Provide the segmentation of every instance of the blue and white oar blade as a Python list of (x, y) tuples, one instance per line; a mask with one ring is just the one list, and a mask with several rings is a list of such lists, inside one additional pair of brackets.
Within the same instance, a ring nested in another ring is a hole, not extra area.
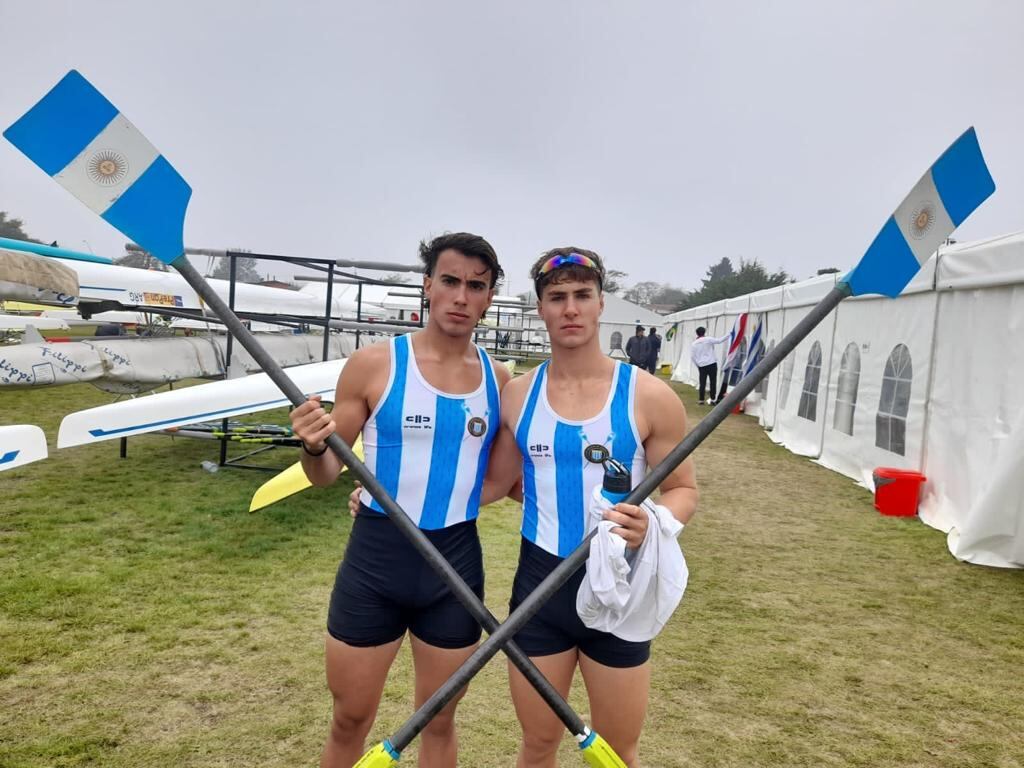
[(43, 432), (39, 427), (32, 425), (12, 425), (0, 427), (0, 471), (17, 468), (38, 460), (45, 459), (48, 455), (46, 439)]
[(72, 70), (30, 110), (4, 132), (5, 137), (43, 170), (83, 203), (120, 231), (168, 264), (183, 253), (183, 227), (185, 213), (192, 189), (150, 142), (90, 83), (78, 71)]
[(980, 150), (973, 126), (959, 137), (942, 155), (924, 175), (886, 223), (858, 265), (841, 281), (849, 285), (852, 295), (881, 294), (892, 297), (898, 296), (923, 265), (954, 230), (986, 199), (994, 192), (995, 186)]

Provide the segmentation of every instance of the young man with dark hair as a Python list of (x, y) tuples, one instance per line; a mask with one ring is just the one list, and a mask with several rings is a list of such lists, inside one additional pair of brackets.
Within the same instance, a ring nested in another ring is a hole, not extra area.
[[(290, 413), (294, 431), (303, 442), (302, 465), (314, 485), (328, 486), (338, 478), (342, 463), (326, 446), (326, 438), (335, 431), (350, 445), (362, 432), (366, 466), (482, 599), (484, 575), (476, 522), (488, 456), (499, 425), (500, 391), (511, 375), (504, 366), (494, 366), (485, 351), (472, 343), (473, 330), (489, 306), (502, 271), (493, 248), (480, 236), (456, 232), (419, 245), (425, 271), (422, 289), (431, 306), (425, 329), (357, 350), (339, 375), (333, 411), (328, 415), (316, 395)], [(333, 717), (320, 765), (349, 768), (363, 755), (365, 738), (374, 720), (388, 671), (408, 630), (413, 654), (416, 707), (423, 703), (473, 651), (481, 635), (479, 624), (364, 490), (331, 597), (327, 622), (326, 673), (333, 700)], [(455, 700), (424, 729), (418, 765), (433, 768), (455, 768), (457, 745), (454, 724)]]
[[(573, 246), (549, 251), (531, 269), (538, 300), (538, 313), (548, 329), (552, 351), (550, 360), (508, 384), (502, 394), (502, 427), (492, 452), (488, 477), (493, 486), (509, 485), (522, 474), (523, 513), (521, 551), (509, 610), (514, 610), (560, 562), (583, 541), (592, 512), (589, 507), (592, 489), (603, 481), (603, 459), (610, 456), (630, 469), (634, 485), (678, 444), (686, 433), (686, 411), (676, 394), (663, 382), (643, 370), (609, 358), (601, 351), (598, 330), (603, 305), (604, 267), (597, 253)], [(631, 768), (638, 765), (637, 748), (648, 701), (650, 642), (633, 642), (585, 626), (576, 611), (576, 596), (585, 573), (581, 570), (555, 593), (514, 639), (565, 697), (579, 667), (589, 696), (592, 724)], [(524, 735), (517, 763), (518, 768), (549, 768), (556, 765), (556, 752), (565, 728), (516, 669), (510, 666), (510, 687)], [(659, 503), (684, 524), (696, 512), (697, 494), (693, 463), (688, 459), (662, 483)], [(640, 546), (647, 535), (648, 515), (643, 508), (620, 503), (603, 513), (632, 550)]]

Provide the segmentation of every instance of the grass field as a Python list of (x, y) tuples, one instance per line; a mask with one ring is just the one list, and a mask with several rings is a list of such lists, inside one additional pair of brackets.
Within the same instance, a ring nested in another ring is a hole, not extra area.
[[(238, 470), (205, 473), (199, 462), (216, 459), (216, 443), (152, 436), (131, 439), (127, 459), (119, 460), (117, 442), (55, 452), (54, 441), (63, 414), (111, 399), (87, 384), (44, 391), (0, 393), (0, 423), (35, 423), (47, 430), (51, 459), (0, 476), (0, 767), (297, 766), (316, 764), (330, 713), (322, 672), (322, 640), (328, 594), (351, 524), (341, 505), (348, 480), (329, 490), (314, 489), (256, 514), (247, 513), (249, 497), (266, 475)], [(687, 596), (654, 647), (652, 702), (641, 750), (646, 767), (792, 766), (964, 766), (1021, 768), (1024, 759), (1024, 573), (961, 565), (947, 553), (943, 536), (914, 520), (882, 518), (872, 509), (870, 495), (847, 480), (771, 444), (752, 419), (731, 416), (697, 453), (702, 509), (681, 537), (692, 573)], [(460, 708), (461, 766), (512, 767), (519, 732), (506, 690), (504, 664), (494, 660), (475, 681)], [(505, 616), (518, 546), (516, 508), (505, 503), (485, 509), (480, 522), (488, 571), (487, 604), (500, 617)], [(411, 713), (410, 658), (404, 649), (392, 674), (372, 737), (378, 741)], [(282, 448), (260, 459), (281, 468), (295, 459), (295, 451)], [(583, 764), (567, 739), (561, 764)], [(577, 684), (570, 702), (586, 717), (586, 702)], [(691, 389), (679, 389), (692, 415), (700, 416)], [(416, 765), (412, 747), (401, 762)]]

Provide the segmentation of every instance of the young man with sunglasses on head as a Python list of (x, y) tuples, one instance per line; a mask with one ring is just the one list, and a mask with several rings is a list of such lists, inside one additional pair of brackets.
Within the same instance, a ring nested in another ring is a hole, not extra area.
[[(521, 551), (509, 610), (514, 610), (560, 562), (581, 543), (590, 526), (592, 489), (603, 481), (603, 460), (611, 456), (631, 471), (633, 486), (680, 442), (686, 433), (686, 412), (679, 398), (665, 383), (640, 368), (613, 360), (602, 353), (598, 334), (605, 271), (598, 254), (576, 247), (550, 250), (530, 270), (538, 299), (538, 313), (549, 331), (551, 359), (506, 386), (502, 394), (501, 429), (492, 451), (488, 479), (495, 486), (510, 485), (522, 474), (523, 513)], [(650, 642), (629, 641), (584, 625), (577, 613), (577, 594), (586, 572), (582, 569), (554, 594), (514, 639), (565, 697), (579, 667), (589, 698), (592, 724), (629, 766), (638, 766), (637, 747), (648, 703)], [(510, 692), (524, 733), (517, 768), (550, 768), (565, 728), (516, 669), (510, 666)], [(697, 493), (693, 462), (687, 459), (662, 484), (658, 503), (683, 524), (696, 512)], [(626, 542), (627, 551), (638, 549), (648, 534), (649, 513), (641, 507), (619, 503), (602, 514)]]
[[(326, 438), (335, 431), (350, 445), (362, 432), (366, 466), (482, 600), (484, 575), (476, 522), (489, 453), (498, 428), (499, 392), (511, 376), (505, 366), (494, 366), (484, 350), (472, 343), (473, 333), (492, 300), (496, 283), (503, 274), (492, 245), (477, 235), (454, 232), (419, 245), (425, 272), (423, 290), (430, 307), (425, 329), (360, 349), (349, 359), (338, 380), (333, 411), (326, 413), (316, 395), (290, 413), (294, 430), (303, 442), (302, 465), (315, 486), (331, 485), (338, 477), (342, 463), (326, 446)], [(474, 651), (482, 633), (479, 624), (364, 489), (330, 601), (326, 642), (326, 676), (333, 699), (333, 717), (320, 765), (349, 768), (363, 756), (365, 739), (374, 721), (386, 678), (404, 637), (409, 631), (415, 671), (415, 703), (418, 708)], [(456, 698), (422, 732), (418, 765), (433, 768), (455, 768), (457, 749), (454, 718)]]

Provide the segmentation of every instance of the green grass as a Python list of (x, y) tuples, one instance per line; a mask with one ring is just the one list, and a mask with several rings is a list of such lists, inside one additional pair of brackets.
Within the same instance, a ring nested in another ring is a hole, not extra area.
[[(216, 459), (216, 443), (152, 436), (130, 439), (127, 459), (120, 460), (116, 441), (56, 452), (52, 444), (64, 413), (109, 401), (109, 396), (86, 385), (0, 394), (0, 423), (39, 423), (51, 438), (51, 459), (0, 476), (0, 766), (291, 766), (316, 764), (330, 713), (321, 666), (326, 601), (351, 524), (342, 508), (348, 480), (329, 490), (314, 489), (253, 515), (246, 511), (252, 492), (268, 476), (238, 469), (207, 474), (199, 462)], [(652, 703), (641, 751), (646, 766), (968, 766), (1010, 768), (1024, 766), (1024, 573), (963, 565), (948, 555), (943, 536), (914, 520), (883, 518), (872, 509), (870, 495), (848, 480), (774, 446), (750, 418), (731, 417), (697, 452), (702, 509), (682, 537), (692, 574), (688, 593), (672, 621), (654, 644)], [(460, 708), (461, 766), (513, 766), (519, 730), (506, 692), (504, 663), (494, 661), (480, 674)], [(487, 603), (498, 616), (505, 616), (517, 551), (518, 511), (507, 503), (486, 509), (480, 522), (488, 571)], [(404, 649), (391, 676), (372, 738), (391, 733), (411, 712), (410, 657)], [(284, 448), (258, 458), (284, 468), (296, 455)], [(568, 739), (562, 749), (563, 765), (582, 765)], [(577, 684), (570, 700), (586, 718), (586, 702)], [(679, 390), (691, 413), (701, 414), (688, 387)], [(412, 748), (402, 762), (416, 765)]]

